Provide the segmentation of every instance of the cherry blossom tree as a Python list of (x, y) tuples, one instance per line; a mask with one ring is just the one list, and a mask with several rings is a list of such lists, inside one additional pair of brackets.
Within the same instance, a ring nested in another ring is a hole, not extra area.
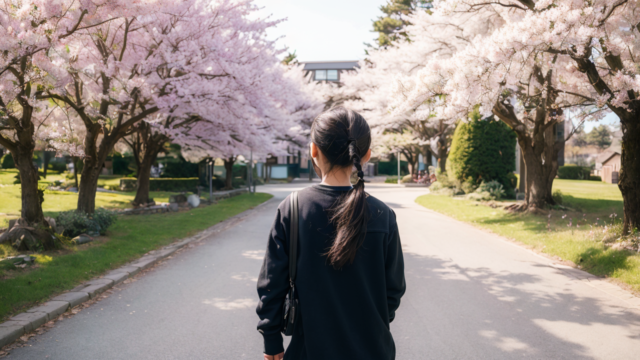
[(558, 133), (567, 112), (571, 112), (580, 121), (600, 118), (604, 113), (596, 108), (592, 90), (573, 74), (565, 70), (572, 64), (567, 59), (539, 48), (523, 46), (529, 39), (519, 27), (514, 28), (518, 18), (510, 8), (517, 2), (501, 4), (451, 0), (438, 3), (435, 12), (442, 15), (496, 13), (503, 19), (502, 25), (491, 32), (478, 35), (465, 47), (449, 59), (431, 61), (411, 78), (398, 81), (395, 90), (398, 109), (409, 108), (438, 96), (445, 100), (440, 103), (440, 113), (450, 117), (465, 119), (477, 109), (483, 117), (494, 115), (512, 128), (516, 133), (526, 167), (526, 198), (528, 208), (534, 210), (554, 203), (551, 195), (552, 183), (558, 168), (558, 153), (562, 143), (572, 135), (573, 131), (559, 139)]
[[(227, 102), (246, 101), (258, 104), (261, 98), (254, 83), (257, 75), (268, 65), (272, 43), (264, 39), (264, 30), (277, 22), (266, 19), (249, 19), (249, 15), (257, 9), (250, 0), (238, 1), (222, 0), (213, 2), (161, 0), (132, 10), (110, 23), (75, 34), (68, 54), (59, 54), (66, 65), (65, 71), (56, 74), (64, 86), (48, 91), (46, 97), (71, 107), (85, 128), (84, 147), (84, 167), (79, 191), (78, 210), (88, 212), (94, 211), (98, 175), (107, 156), (121, 139), (138, 131), (148, 135), (151, 129), (158, 131), (154, 137), (144, 135), (142, 139), (153, 140), (155, 144), (147, 143), (148, 155), (144, 161), (148, 166), (157, 155), (158, 144), (163, 142), (174, 133), (179, 133), (196, 119), (214, 119), (219, 105)], [(138, 181), (149, 182), (146, 170)], [(238, 96), (238, 88), (247, 90)]]
[(197, 161), (207, 158), (223, 158), (226, 172), (225, 188), (232, 189), (232, 168), (239, 155), (247, 156), (251, 151), (255, 158), (265, 158), (271, 155), (277, 156), (290, 154), (307, 146), (309, 131), (313, 118), (323, 111), (325, 104), (325, 97), (329, 92), (328, 85), (316, 83), (305, 77), (301, 66), (280, 66), (273, 57), (272, 68), (263, 68), (259, 79), (253, 82), (253, 89), (262, 95), (254, 101), (235, 101), (227, 103), (223, 110), (227, 110), (215, 117), (222, 124), (217, 127), (211, 127), (199, 133), (204, 137), (204, 141), (192, 142), (186, 145), (183, 153), (188, 160)]
[(503, 24), (503, 19), (496, 12), (486, 10), (479, 14), (456, 14), (452, 16), (445, 16), (421, 9), (404, 18), (409, 25), (402, 29), (405, 35), (384, 48), (371, 50), (366, 60), (362, 61), (356, 73), (344, 76), (343, 96), (346, 100), (346, 105), (362, 112), (375, 129), (403, 134), (407, 129), (423, 143), (431, 143), (432, 146), (425, 148), (428, 153), (431, 149), (438, 160), (440, 169), (444, 172), (446, 159), (454, 127), (458, 118), (444, 115), (436, 105), (443, 101), (436, 95), (430, 98), (426, 97), (400, 109), (393, 100), (393, 85), (397, 78), (409, 79), (422, 69), (431, 61), (438, 59), (449, 59), (470, 43), (472, 39), (480, 34), (487, 34)]
[(120, 16), (120, 2), (101, 0), (23, 0), (19, 1), (5, 1), (0, 4), (0, 49), (3, 53), (0, 57), (0, 144), (9, 150), (12, 154), (20, 174), (22, 198), (21, 218), (29, 227), (45, 223), (38, 193), (38, 172), (31, 162), (37, 140), (47, 140), (60, 137), (61, 133), (47, 125), (55, 111), (48, 103), (39, 101), (42, 94), (57, 85), (49, 71), (57, 67), (55, 52), (65, 52), (67, 45), (76, 34), (108, 23), (114, 18)]

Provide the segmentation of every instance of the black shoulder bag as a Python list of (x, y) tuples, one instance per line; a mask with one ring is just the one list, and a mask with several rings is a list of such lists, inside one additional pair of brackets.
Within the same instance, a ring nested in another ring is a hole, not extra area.
[(289, 262), (289, 268), (290, 286), (289, 291), (285, 299), (283, 311), (283, 324), (282, 333), (287, 336), (293, 335), (296, 325), (299, 321), (298, 316), (298, 300), (296, 297), (295, 286), (294, 282), (296, 277), (297, 263), (298, 224), (299, 220), (298, 207), (298, 192), (294, 191), (290, 197), (290, 207), (291, 211), (290, 222), (290, 239)]

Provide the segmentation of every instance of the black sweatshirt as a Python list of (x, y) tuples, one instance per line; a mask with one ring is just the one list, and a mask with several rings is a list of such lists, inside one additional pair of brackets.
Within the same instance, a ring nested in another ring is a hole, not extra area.
[[(371, 196), (367, 198), (370, 214), (365, 241), (357, 252), (354, 263), (345, 265), (341, 270), (335, 270), (328, 262), (325, 254), (335, 238), (335, 227), (329, 222), (327, 210), (331, 208), (339, 197), (351, 188), (316, 185), (299, 191), (299, 208), (300, 220), (296, 286), (299, 302), (300, 325), (294, 335), (285, 355), (285, 359), (309, 359), (356, 360), (395, 359), (395, 346), (389, 327), (405, 291), (404, 262), (395, 214), (386, 204)], [(258, 280), (258, 292), (260, 299), (257, 309), (259, 317), (258, 330), (263, 334), (266, 354), (273, 355), (284, 351), (281, 331), (283, 302), (289, 287), (289, 253), (290, 205), (288, 196), (279, 206), (270, 235), (263, 265)]]

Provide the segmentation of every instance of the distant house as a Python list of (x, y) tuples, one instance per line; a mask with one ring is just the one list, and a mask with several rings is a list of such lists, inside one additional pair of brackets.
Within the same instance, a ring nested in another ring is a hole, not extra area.
[[(265, 173), (261, 175), (270, 180), (282, 180), (295, 178), (299, 177), (304, 178), (308, 177), (310, 179), (316, 176), (306, 151), (302, 152), (300, 151), (289, 156), (283, 156), (271, 157), (267, 159)], [(306, 76), (311, 75), (312, 81), (325, 82), (331, 82), (340, 85), (342, 75), (346, 73), (355, 71), (359, 66), (358, 61), (355, 60), (351, 61), (319, 61), (301, 62)], [(368, 167), (364, 172), (372, 174), (373, 170)]]
[(616, 152), (608, 153), (608, 156), (602, 160), (601, 175), (602, 181), (613, 184), (617, 184), (621, 167), (621, 157), (620, 153)]
[(313, 74), (312, 79), (316, 81), (323, 81), (340, 83), (341, 75), (345, 72), (351, 72), (356, 70), (359, 66), (358, 61), (313, 61), (311, 62), (301, 62), (304, 66), (303, 70), (306, 71), (306, 75)]

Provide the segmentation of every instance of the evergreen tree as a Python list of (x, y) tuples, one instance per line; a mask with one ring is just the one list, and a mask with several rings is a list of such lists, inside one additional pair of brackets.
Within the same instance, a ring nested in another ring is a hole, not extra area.
[(608, 126), (604, 125), (600, 125), (600, 126), (593, 128), (592, 131), (587, 134), (587, 139), (590, 144), (595, 146), (602, 150), (609, 147), (612, 143), (611, 131)]
[(496, 180), (503, 185), (507, 197), (515, 197), (514, 191), (516, 179), (514, 174), (516, 159), (515, 153), (516, 143), (516, 135), (507, 125), (500, 121), (494, 121), (493, 116), (483, 120), (475, 119), (468, 122), (460, 122), (455, 131), (447, 163), (447, 173), (450, 178), (454, 178), (461, 182), (470, 180), (478, 186), (482, 181), (486, 182)]
[(379, 47), (390, 46), (392, 42), (402, 38), (408, 38), (407, 33), (401, 30), (409, 23), (401, 17), (407, 15), (419, 8), (431, 8), (431, 0), (388, 0), (386, 5), (382, 5), (380, 8), (384, 15), (379, 17), (373, 21), (373, 31), (379, 34), (376, 40)]

